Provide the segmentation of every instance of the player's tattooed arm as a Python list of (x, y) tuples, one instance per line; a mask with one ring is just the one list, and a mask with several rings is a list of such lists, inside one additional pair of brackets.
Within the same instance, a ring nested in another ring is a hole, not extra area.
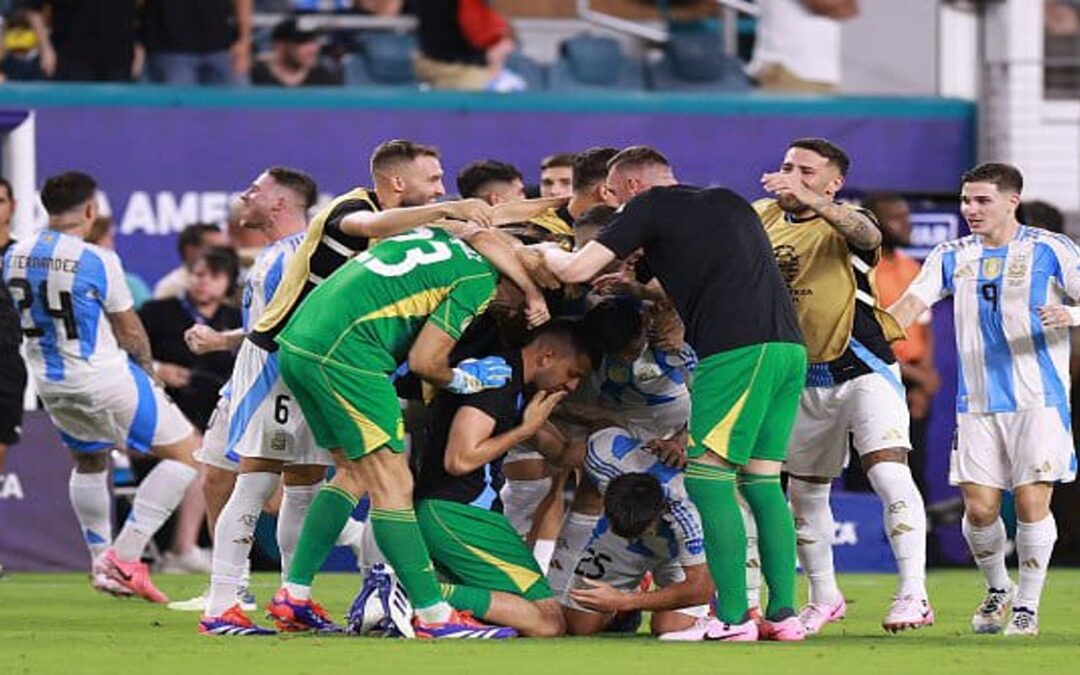
[(153, 359), (149, 339), (141, 320), (132, 308), (121, 312), (109, 313), (108, 316), (116, 339), (119, 346), (130, 355), (132, 359), (150, 375), (154, 377)]
[(842, 234), (850, 245), (862, 250), (873, 250), (880, 246), (882, 238), (881, 233), (876, 223), (865, 213), (846, 205), (838, 203), (827, 197), (821, 197), (807, 204), (813, 211), (823, 218)]
[(482, 255), (503, 275), (521, 289), (525, 297), (525, 315), (530, 328), (545, 324), (551, 317), (542, 293), (514, 250), (522, 245), (511, 237), (493, 229), (481, 229), (471, 233), (465, 240)]
[(887, 310), (898, 322), (905, 329), (912, 325), (928, 308), (924, 302), (913, 294), (909, 292), (905, 294), (891, 306)]

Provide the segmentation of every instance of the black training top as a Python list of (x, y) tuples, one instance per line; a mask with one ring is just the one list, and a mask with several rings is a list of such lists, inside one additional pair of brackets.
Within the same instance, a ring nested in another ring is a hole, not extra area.
[(773, 342), (803, 343), (796, 315), (762, 223), (750, 204), (729, 189), (679, 185), (653, 188), (627, 202), (596, 240), (622, 258), (643, 247), (644, 261), (675, 303), (686, 328), (686, 340), (701, 358), (749, 345)]
[(442, 499), (500, 512), (502, 508), (499, 493), (504, 481), (501, 469), (502, 456), (464, 476), (452, 476), (445, 470), (445, 452), (452, 422), (458, 410), (464, 406), (476, 408), (496, 421), (491, 437), (503, 434), (521, 423), (525, 402), (522, 356), (520, 350), (501, 354), (512, 369), (512, 377), (506, 386), (463, 396), (441, 391), (435, 399), (430, 412), (415, 491), (415, 499)]

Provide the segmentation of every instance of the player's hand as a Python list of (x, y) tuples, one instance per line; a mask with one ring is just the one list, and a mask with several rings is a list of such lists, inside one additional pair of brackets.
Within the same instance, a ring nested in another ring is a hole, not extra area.
[(1064, 328), (1073, 326), (1072, 317), (1069, 311), (1065, 306), (1059, 305), (1051, 306), (1039, 306), (1038, 310), (1043, 326), (1049, 328)]
[(526, 294), (524, 310), (528, 328), (535, 328), (544, 324), (550, 320), (550, 313), (546, 302), (542, 295), (536, 294)]
[(571, 589), (570, 596), (572, 600), (586, 609), (599, 612), (612, 612), (627, 611), (632, 609), (632, 594), (620, 591), (608, 584), (582, 577), (582, 581), (589, 587), (582, 589)]
[(542, 251), (531, 247), (523, 246), (515, 250), (515, 254), (533, 282), (542, 288), (550, 290), (558, 289), (561, 285), (560, 281), (546, 265)]
[(681, 469), (686, 467), (688, 461), (685, 446), (685, 437), (681, 434), (669, 439), (656, 438), (649, 441), (644, 445), (646, 449), (657, 457), (660, 462), (669, 467)]
[(191, 371), (184, 367), (176, 364), (162, 363), (157, 366), (156, 373), (157, 377), (167, 386), (176, 389), (181, 389), (187, 386), (191, 380)]
[(570, 393), (564, 390), (551, 391), (540, 390), (532, 397), (523, 414), (522, 427), (532, 435), (539, 431), (547, 421), (556, 406)]
[(556, 209), (568, 203), (570, 197), (547, 197), (541, 198), (529, 199), (503, 203), (493, 207), (493, 225), (498, 226), (525, 222), (552, 209)]
[(810, 190), (796, 173), (773, 172), (763, 174), (760, 180), (763, 187), (766, 191), (777, 195), (789, 194), (795, 197), (801, 204), (808, 205), (821, 196)]
[(443, 205), (445, 217), (458, 220), (470, 221), (484, 227), (491, 227), (493, 220), (493, 208), (486, 202), (480, 199), (472, 198), (448, 202)]
[(512, 375), (512, 369), (501, 356), (489, 356), (478, 359), (472, 358), (461, 361), (453, 370), (452, 380), (444, 388), (454, 393), (461, 394), (470, 394), (477, 393), (483, 390), (500, 388), (506, 385)]
[(224, 350), (223, 341), (220, 333), (214, 329), (206, 325), (196, 324), (189, 328), (184, 334), (184, 341), (190, 351), (195, 355), (199, 355), (211, 352)]

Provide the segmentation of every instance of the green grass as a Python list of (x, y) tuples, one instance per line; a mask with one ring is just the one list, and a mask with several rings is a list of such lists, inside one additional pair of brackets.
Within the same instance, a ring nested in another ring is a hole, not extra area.
[[(898, 636), (883, 634), (879, 624), (894, 581), (890, 576), (849, 574), (840, 581), (849, 601), (849, 619), (803, 644), (661, 644), (647, 636), (438, 643), (333, 637), (292, 636), (257, 639), (209, 638), (196, 635), (196, 614), (172, 612), (140, 601), (118, 600), (93, 593), (83, 575), (18, 574), (0, 581), (0, 673), (73, 673), (214, 675), (221, 673), (272, 675), (347, 673), (355, 675), (401, 675), (405, 673), (498, 673), (504, 675), (584, 673), (588, 675), (723, 673), (790, 673), (794, 675), (857, 673), (948, 675), (955, 673), (1080, 672), (1080, 628), (1071, 620), (1080, 602), (1080, 570), (1053, 569), (1041, 610), (1042, 635), (1035, 640), (970, 634), (970, 614), (982, 591), (976, 571), (937, 572), (929, 579), (938, 625)], [(318, 580), (317, 592), (335, 615), (342, 615), (355, 590), (356, 578), (348, 575), (325, 575)], [(199, 592), (202, 578), (158, 575), (160, 588), (177, 599)], [(276, 575), (258, 575), (253, 588), (263, 602), (276, 586)]]

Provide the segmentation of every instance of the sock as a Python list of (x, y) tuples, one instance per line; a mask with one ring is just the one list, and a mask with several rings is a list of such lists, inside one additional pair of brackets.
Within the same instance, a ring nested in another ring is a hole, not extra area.
[(376, 564), (382, 564), (388, 573), (394, 573), (393, 566), (389, 564), (375, 540), (373, 529), (369, 521), (361, 523), (363, 529), (360, 545), (360, 552), (358, 556), (358, 565), (365, 576)]
[(366, 523), (350, 517), (336, 540), (336, 545), (349, 547), (357, 558), (360, 558), (366, 527)]
[(831, 488), (830, 483), (816, 483), (793, 478), (788, 481), (788, 492), (796, 530), (798, 559), (808, 580), (810, 603), (830, 604), (838, 602), (843, 597), (837, 584), (833, 559), (833, 544), (835, 525), (829, 500)]
[(346, 491), (333, 485), (324, 485), (317, 493), (309, 508), (301, 530), (293, 559), (287, 573), (286, 587), (291, 595), (301, 600), (310, 599), (310, 589), (314, 576), (322, 566), (334, 547), (337, 538), (357, 504), (358, 500)]
[(745, 567), (746, 535), (736, 496), (736, 470), (693, 461), (687, 466), (685, 484), (689, 495), (699, 511), (702, 519), (708, 568), (717, 590), (717, 619), (730, 624), (742, 624), (748, 611)]
[(428, 623), (447, 621), (451, 615), (451, 606), (443, 600), (433, 569), (429, 554), (416, 520), (415, 512), (411, 509), (371, 509), (370, 524), (377, 543), (397, 574), (421, 620)]
[(542, 572), (546, 574), (550, 566), (551, 561), (554, 554), (555, 544), (555, 540), (542, 540), (538, 539), (534, 545), (533, 554)]
[(872, 466), (867, 473), (870, 484), (883, 503), (883, 516), (886, 530), (899, 570), (898, 596), (911, 595), (924, 600), (927, 596), (925, 584), (926, 576), (926, 546), (927, 530), (925, 505), (908, 466), (895, 462), (881, 462)]
[(978, 527), (972, 524), (965, 515), (962, 522), (962, 532), (973, 555), (974, 561), (984, 575), (988, 588), (1006, 590), (1012, 585), (1005, 563), (1006, 530), (1003, 521), (999, 518), (992, 525), (985, 527)]
[(69, 497), (79, 523), (82, 534), (90, 554), (91, 560), (95, 559), (107, 549), (112, 539), (112, 531), (110, 515), (110, 497), (108, 487), (108, 472), (92, 473), (79, 473), (73, 468), (69, 480)]
[(754, 516), (758, 531), (761, 535), (758, 540), (763, 576), (768, 589), (768, 602), (764, 617), (770, 620), (782, 620), (794, 614), (796, 578), (796, 536), (792, 515), (781, 487), (779, 475), (763, 475), (743, 473), (739, 478), (740, 489)]
[(1036, 523), (1017, 522), (1016, 542), (1019, 565), (1019, 574), (1018, 589), (1013, 603), (1013, 607), (1022, 607), (1037, 612), (1042, 590), (1047, 573), (1052, 551), (1057, 538), (1056, 522), (1052, 513)]
[(220, 616), (236, 602), (239, 589), (244, 585), (244, 578), (249, 568), (248, 562), (257, 522), (265, 502), (274, 492), (280, 479), (279, 474), (266, 472), (239, 473), (232, 493), (220, 513), (215, 526), (210, 590), (205, 611), (206, 616)]
[(322, 484), (318, 483), (311, 485), (284, 486), (282, 502), (278, 513), (276, 535), (281, 557), (281, 567), (283, 580), (289, 570), (305, 518), (310, 506)]
[(547, 579), (555, 597), (560, 597), (568, 588), (581, 553), (588, 542), (599, 519), (600, 515), (589, 515), (571, 511), (568, 515), (556, 540), (555, 548), (547, 572)]
[(743, 499), (739, 503), (747, 536), (746, 567), (747, 603), (752, 608), (761, 606), (761, 596), (760, 592), (762, 579), (760, 559), (757, 542), (757, 528), (752, 513)]
[(197, 476), (198, 472), (195, 468), (174, 460), (164, 459), (143, 480), (136, 491), (131, 512), (113, 546), (118, 558), (123, 561), (139, 560), (148, 542), (181, 502), (188, 486)]
[(443, 584), (440, 586), (442, 598), (456, 609), (471, 612), (475, 617), (483, 619), (490, 608), (492, 598), (491, 591), (475, 587), (453, 584)]

